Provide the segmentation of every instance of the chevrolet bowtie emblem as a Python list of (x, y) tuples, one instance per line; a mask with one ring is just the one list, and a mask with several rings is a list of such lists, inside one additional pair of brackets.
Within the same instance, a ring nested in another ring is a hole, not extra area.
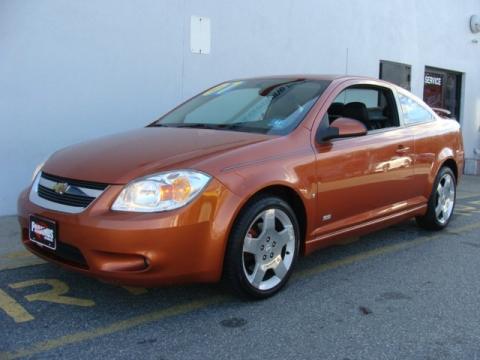
[(52, 188), (56, 193), (61, 195), (68, 191), (68, 190), (70, 186), (68, 183), (56, 183)]

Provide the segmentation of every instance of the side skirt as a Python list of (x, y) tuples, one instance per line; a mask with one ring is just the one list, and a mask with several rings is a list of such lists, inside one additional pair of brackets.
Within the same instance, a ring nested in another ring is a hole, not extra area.
[(422, 204), (409, 209), (358, 224), (318, 236), (313, 239), (306, 241), (305, 246), (305, 255), (306, 255), (316, 250), (340, 243), (343, 240), (350, 237), (356, 237), (364, 235), (374, 231), (379, 230), (398, 223), (418, 215), (424, 214), (427, 208), (427, 204)]

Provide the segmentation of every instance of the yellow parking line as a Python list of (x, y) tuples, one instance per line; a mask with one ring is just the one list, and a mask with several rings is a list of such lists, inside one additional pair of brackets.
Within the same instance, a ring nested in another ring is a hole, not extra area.
[(29, 252), (25, 250), (20, 250), (22, 251), (19, 251), (8, 253), (2, 256), (0, 256), (0, 258), (10, 259), (21, 258), (32, 256), (33, 256), (32, 253)]
[(441, 238), (445, 233), (458, 235), (472, 230), (480, 228), (480, 223), (467, 225), (448, 231), (446, 231), (429, 236), (423, 236), (413, 240), (391, 245), (370, 250), (359, 254), (346, 257), (345, 258), (328, 263), (315, 266), (293, 274), (293, 278), (297, 277), (301, 278), (351, 264), (374, 257), (407, 249)]
[(4, 264), (0, 264), (0, 271), (16, 269), (20, 268), (25, 267), (44, 264), (46, 263), (45, 261), (32, 255), (32, 257), (25, 258), (19, 259), (15, 262), (10, 261)]
[(461, 200), (471, 198), (480, 196), (480, 193), (465, 193), (459, 192), (457, 195), (457, 200)]
[[(195, 301), (184, 304), (175, 306), (122, 320), (106, 326), (99, 327), (90, 331), (83, 331), (53, 339), (36, 343), (29, 347), (23, 348), (10, 352), (0, 352), (0, 358), (11, 359), (30, 356), (67, 345), (97, 338), (106, 335), (130, 329), (137, 326), (149, 323), (170, 317), (184, 314), (216, 304), (222, 303), (227, 301), (230, 298), (226, 296), (219, 296), (203, 300)], [(440, 239), (444, 235), (451, 232), (440, 232), (430, 236), (423, 236), (411, 241), (391, 245), (364, 252), (360, 254), (349, 256), (326, 264), (322, 264), (296, 273), (294, 277), (302, 278), (362, 261), (382, 255), (408, 249), (431, 241)], [(454, 234), (463, 233), (480, 228), (480, 223), (467, 225), (456, 229)]]
[(24, 296), (29, 301), (42, 301), (63, 304), (81, 306), (93, 306), (96, 304), (91, 300), (64, 295), (69, 292), (69, 286), (64, 282), (57, 279), (34, 279), (10, 284), (9, 287), (13, 289), (20, 289), (33, 286), (46, 285), (51, 288), (48, 290), (34, 293)]
[[(0, 309), (4, 311), (17, 323), (25, 322), (33, 320), (35, 318), (30, 314), (29, 314), (27, 310), (7, 294), (7, 293), (0, 289)], [(2, 358), (1, 354), (0, 352), (0, 358)]]
[(339, 260), (324, 264), (321, 264), (308, 269), (293, 274), (292, 278), (302, 278), (344, 266), (348, 265), (382, 255), (399, 251), (414, 247), (436, 239), (440, 237), (440, 235), (435, 236), (426, 236), (418, 238), (414, 240), (396, 244), (373, 249), (359, 254), (349, 256)]
[(121, 287), (123, 288), (129, 292), (130, 294), (135, 295), (140, 295), (144, 294), (148, 292), (146, 288), (139, 287), (123, 286)]
[(225, 296), (219, 296), (203, 300), (193, 301), (185, 304), (177, 305), (164, 309), (137, 316), (116, 322), (104, 327), (100, 327), (90, 331), (83, 331), (53, 339), (45, 341), (39, 342), (28, 348), (20, 349), (16, 351), (5, 353), (0, 353), (0, 359), (13, 359), (30, 356), (70, 344), (81, 342), (132, 328), (141, 325), (153, 322), (167, 318), (184, 314), (216, 304), (226, 301), (229, 297)]
[(447, 229), (443, 231), (450, 234), (458, 235), (473, 230), (480, 228), (480, 223), (475, 223), (467, 225), (457, 228), (447, 228)]

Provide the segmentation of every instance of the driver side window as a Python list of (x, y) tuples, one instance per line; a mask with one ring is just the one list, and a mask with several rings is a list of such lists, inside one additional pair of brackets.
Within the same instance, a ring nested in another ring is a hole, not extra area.
[(390, 89), (374, 86), (364, 86), (363, 85), (350, 87), (344, 90), (337, 96), (328, 109), (329, 122), (332, 123), (336, 118), (343, 117), (351, 118), (361, 122), (366, 126), (369, 131), (399, 126), (398, 114), (393, 93)]

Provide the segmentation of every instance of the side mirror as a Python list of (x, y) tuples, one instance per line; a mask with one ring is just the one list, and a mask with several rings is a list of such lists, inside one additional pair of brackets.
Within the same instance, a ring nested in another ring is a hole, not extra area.
[(331, 123), (329, 127), (325, 128), (319, 128), (316, 134), (316, 142), (321, 143), (333, 139), (337, 138), (341, 138), (362, 136), (367, 134), (367, 129), (365, 125), (361, 122), (357, 120), (349, 118), (344, 117), (340, 117), (335, 120)]

